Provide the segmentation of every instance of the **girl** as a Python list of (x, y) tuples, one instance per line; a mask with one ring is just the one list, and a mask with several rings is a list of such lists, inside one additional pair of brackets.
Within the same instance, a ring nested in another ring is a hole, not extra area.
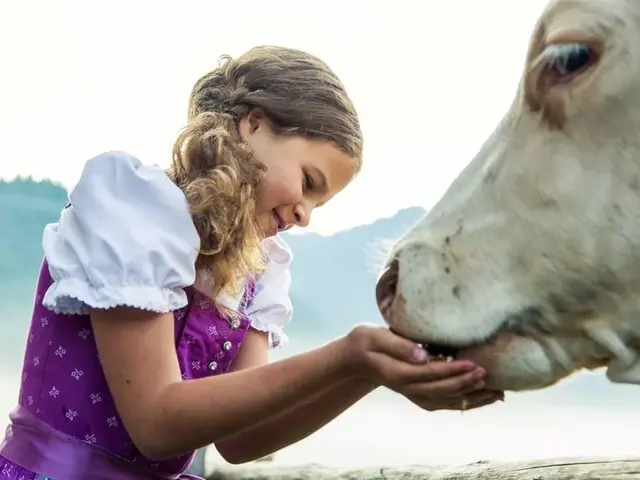
[(268, 349), (284, 341), (283, 329), (293, 313), (288, 295), (291, 252), (276, 234), (293, 226), (308, 226), (313, 209), (326, 203), (348, 184), (361, 168), (362, 136), (355, 109), (338, 77), (317, 57), (292, 49), (260, 46), (235, 59), (227, 58), (195, 84), (190, 99), (188, 124), (175, 143), (171, 168), (166, 172), (119, 151), (102, 154), (88, 161), (57, 223), (45, 226), (43, 241), (45, 256), (40, 273), (25, 355), (20, 396), (0, 448), (0, 478), (74, 480), (184, 479), (195, 450), (212, 443), (231, 464), (260, 458), (310, 435), (375, 388), (386, 385), (428, 410), (471, 408), (495, 402), (502, 393), (483, 390), (483, 370), (467, 362), (427, 363), (424, 350), (382, 328), (359, 326), (345, 336), (307, 353), (268, 364)]

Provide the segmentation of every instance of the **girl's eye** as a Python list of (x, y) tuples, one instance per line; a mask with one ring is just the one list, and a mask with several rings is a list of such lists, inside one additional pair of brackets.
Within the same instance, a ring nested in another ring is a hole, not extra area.
[(305, 189), (312, 190), (314, 186), (313, 179), (309, 174), (305, 174)]

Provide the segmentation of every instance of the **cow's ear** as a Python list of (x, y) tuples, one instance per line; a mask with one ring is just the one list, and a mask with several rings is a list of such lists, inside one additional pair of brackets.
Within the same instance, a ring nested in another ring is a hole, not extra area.
[(607, 378), (612, 382), (617, 383), (640, 385), (640, 355), (636, 355), (633, 359), (622, 360), (617, 358), (611, 361), (608, 365), (606, 373)]

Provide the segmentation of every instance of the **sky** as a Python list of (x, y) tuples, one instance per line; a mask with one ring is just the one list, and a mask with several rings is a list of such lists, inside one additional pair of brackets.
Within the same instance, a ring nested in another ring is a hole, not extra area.
[(0, 0), (0, 179), (24, 175), (54, 179), (70, 189), (78, 179), (85, 160), (106, 150), (127, 150), (145, 162), (168, 166), (173, 139), (185, 120), (188, 94), (195, 79), (215, 66), (221, 54), (236, 56), (255, 45), (273, 44), (305, 49), (326, 61), (343, 80), (359, 112), (365, 137), (364, 167), (360, 176), (330, 203), (316, 212), (309, 230), (328, 234), (394, 214), (398, 209), (418, 205), (428, 208), (436, 202), (460, 170), (467, 164), (506, 111), (516, 91), (531, 30), (547, 0), (491, 0), (423, 1), (419, 0), (302, 2), (283, 0), (228, 2), (204, 0), (177, 1), (113, 0), (106, 2), (79, 0)]

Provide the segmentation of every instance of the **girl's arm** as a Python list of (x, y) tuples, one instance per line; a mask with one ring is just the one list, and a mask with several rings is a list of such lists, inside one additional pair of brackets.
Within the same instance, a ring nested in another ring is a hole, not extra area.
[(235, 436), (268, 418), (277, 416), (331, 385), (342, 384), (349, 376), (348, 349), (343, 338), (315, 350), (264, 366), (191, 381), (182, 381), (174, 346), (174, 319), (172, 314), (160, 314), (124, 307), (103, 310), (94, 310), (91, 316), (95, 339), (107, 382), (119, 413), (130, 436), (140, 451), (149, 458), (162, 460)]
[[(226, 438), (216, 443), (216, 448), (226, 461), (236, 464), (243, 463), (258, 459), (291, 445), (309, 436), (337, 417), (355, 403), (376, 388), (371, 383), (357, 377), (348, 377), (340, 381), (326, 386), (309, 397), (295, 404), (290, 404), (288, 409), (238, 434)], [(268, 337), (263, 333), (250, 330), (234, 363), (234, 371), (268, 364)]]

